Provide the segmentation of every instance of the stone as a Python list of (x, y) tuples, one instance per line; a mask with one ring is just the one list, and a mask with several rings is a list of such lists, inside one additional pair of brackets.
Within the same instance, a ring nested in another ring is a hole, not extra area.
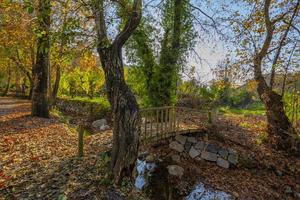
[(201, 157), (199, 156), (194, 159), (197, 161), (201, 161)]
[(229, 152), (225, 149), (219, 149), (218, 153), (220, 156), (221, 157), (225, 159), (227, 159), (228, 153)]
[(145, 160), (147, 163), (151, 163), (155, 162), (155, 158), (154, 155), (150, 155), (152, 154), (148, 155), (145, 159)]
[(192, 146), (192, 143), (187, 141), (184, 146), (184, 150), (187, 152), (189, 152)]
[(231, 149), (228, 149), (229, 154), (236, 154), (236, 151), (230, 148)]
[(229, 163), (228, 161), (224, 159), (219, 157), (217, 160), (217, 165), (224, 168), (228, 169), (230, 164)]
[(238, 161), (237, 155), (235, 154), (229, 154), (228, 159), (228, 160), (231, 164), (236, 165)]
[(189, 137), (188, 136), (187, 141), (193, 143), (197, 143), (197, 141), (195, 137)]
[(178, 155), (172, 155), (171, 157), (174, 162), (180, 162), (180, 156)]
[(217, 161), (217, 154), (205, 151), (202, 151), (201, 155), (201, 159), (202, 158), (209, 161)]
[(182, 177), (184, 173), (184, 169), (181, 167), (177, 165), (169, 165), (168, 167), (167, 165), (168, 173), (173, 176), (178, 176), (180, 178)]
[(102, 125), (104, 126), (101, 126), (99, 130), (102, 131), (104, 131), (110, 129), (110, 126), (106, 125)]
[(194, 147), (195, 149), (200, 150), (202, 151), (205, 147), (206, 145), (203, 141), (199, 141), (199, 143), (198, 141)]
[(208, 144), (206, 148), (206, 151), (217, 154), (219, 149), (220, 148), (213, 144)]
[(183, 152), (184, 150), (184, 146), (176, 141), (174, 141), (169, 144), (169, 148), (170, 148), (179, 152)]
[(189, 152), (189, 156), (194, 159), (195, 158), (200, 155), (200, 151), (197, 150), (193, 147), (192, 146)]
[(185, 144), (187, 137), (186, 136), (178, 135), (176, 137), (175, 135), (175, 140), (182, 144), (183, 146)]
[(92, 123), (92, 127), (100, 129), (98, 128), (101, 128), (102, 126), (106, 126), (107, 124), (107, 120), (105, 119), (99, 119), (101, 120), (97, 120), (93, 122)]

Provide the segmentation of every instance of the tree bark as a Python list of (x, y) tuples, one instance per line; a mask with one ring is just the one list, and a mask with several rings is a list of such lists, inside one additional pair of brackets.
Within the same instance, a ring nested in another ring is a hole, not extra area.
[(48, 92), (49, 70), (49, 57), (50, 41), (49, 37), (50, 19), (51, 6), (50, 5), (50, 0), (39, 0), (38, 21), (39, 22), (40, 34), (38, 37), (36, 62), (33, 68), (33, 75), (34, 85), (32, 101), (32, 116), (35, 116), (47, 118), (49, 117)]
[(55, 82), (53, 87), (52, 96), (52, 102), (54, 105), (57, 97), (60, 81), (61, 77), (61, 69), (59, 65), (57, 65), (56, 68), (56, 73)]
[(268, 123), (267, 128), (270, 137), (276, 145), (278, 147), (285, 150), (293, 150), (298, 148), (299, 143), (297, 143), (296, 138), (295, 130), (292, 125), (285, 113), (283, 104), (282, 100), (282, 96), (273, 91), (271, 87), (267, 85), (266, 81), (262, 74), (261, 65), (262, 67), (262, 61), (266, 56), (271, 43), (272, 42), (275, 26), (274, 27), (275, 22), (270, 20), (269, 11), (271, 0), (266, 0), (264, 8), (265, 22), (266, 27), (267, 31), (265, 40), (262, 47), (259, 52), (255, 54), (253, 62), (254, 70), (254, 75), (257, 82), (258, 83), (257, 90), (260, 98), (265, 105), (267, 118)]
[(114, 127), (113, 134), (113, 145), (111, 163), (111, 167), (114, 177), (116, 183), (120, 183), (120, 182), (124, 176), (130, 176), (134, 168), (136, 162), (139, 144), (140, 126), (140, 117), (138, 105), (134, 95), (125, 82), (122, 55), (122, 48), (124, 44), (132, 34), (139, 24), (141, 17), (142, 0), (134, 0), (132, 10), (124, 27), (111, 44), (107, 37), (107, 32), (104, 15), (104, 6), (102, 0), (95, 0), (94, 3), (93, 10), (98, 39), (98, 47), (97, 49), (105, 75), (107, 94), (110, 103), (113, 111), (113, 123)]
[(8, 93), (10, 87), (11, 79), (11, 71), (10, 67), (11, 67), (9, 64), (8, 71), (8, 75), (7, 84), (5, 89), (2, 95), (2, 96), (6, 96)]
[(112, 50), (109, 50), (104, 53), (100, 51), (99, 53), (106, 76), (106, 83), (108, 98), (113, 110), (113, 119), (114, 123), (113, 138), (113, 144), (111, 166), (116, 182), (119, 182), (123, 176), (130, 176), (135, 165), (139, 145), (140, 123), (139, 108), (135, 97), (130, 89), (125, 82), (121, 52), (117, 52)]

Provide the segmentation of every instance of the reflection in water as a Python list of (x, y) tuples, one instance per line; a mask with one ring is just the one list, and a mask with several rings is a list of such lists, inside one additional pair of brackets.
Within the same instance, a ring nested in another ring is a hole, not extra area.
[(215, 190), (210, 188), (205, 188), (204, 184), (203, 183), (199, 183), (194, 189), (186, 198), (186, 200), (231, 200), (233, 199), (232, 196), (222, 191)]
[(154, 171), (155, 167), (155, 163), (148, 163), (145, 161), (138, 159), (137, 160), (137, 169), (138, 175), (135, 181), (135, 187), (140, 190), (141, 190), (147, 186), (149, 182), (148, 183), (148, 178), (150, 177), (152, 172)]

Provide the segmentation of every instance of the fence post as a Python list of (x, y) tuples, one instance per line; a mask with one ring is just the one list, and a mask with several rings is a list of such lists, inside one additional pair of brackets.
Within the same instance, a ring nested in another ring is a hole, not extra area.
[(212, 124), (212, 114), (210, 110), (208, 113), (208, 120), (209, 124)]
[(78, 155), (79, 157), (83, 157), (84, 153), (83, 150), (84, 140), (83, 142), (84, 132), (83, 125), (79, 125), (78, 134)]

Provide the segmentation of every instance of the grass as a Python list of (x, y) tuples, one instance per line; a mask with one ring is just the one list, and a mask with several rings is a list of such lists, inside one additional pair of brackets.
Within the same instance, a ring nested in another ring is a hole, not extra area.
[(102, 96), (100, 97), (95, 97), (92, 99), (91, 99), (87, 97), (82, 97), (76, 96), (73, 98), (72, 98), (69, 96), (62, 96), (59, 98), (66, 99), (72, 101), (78, 101), (90, 103), (96, 103), (100, 104), (103, 108), (110, 108), (110, 106), (109, 102), (107, 98)]
[(259, 102), (254, 102), (256, 103), (252, 103), (248, 108), (234, 108), (227, 106), (220, 107), (219, 110), (220, 112), (228, 114), (246, 115), (251, 115), (264, 116), (265, 114), (265, 109), (263, 104)]

